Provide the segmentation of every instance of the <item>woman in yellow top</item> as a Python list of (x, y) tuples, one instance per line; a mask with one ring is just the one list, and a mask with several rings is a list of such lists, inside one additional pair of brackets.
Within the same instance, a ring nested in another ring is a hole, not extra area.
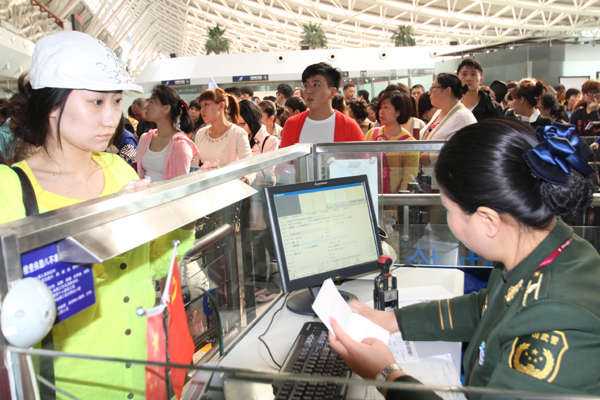
[[(415, 140), (413, 136), (405, 129), (401, 125), (407, 122), (412, 114), (412, 101), (408, 95), (399, 91), (390, 91), (383, 94), (379, 100), (376, 111), (377, 120), (381, 123), (381, 127), (373, 128), (366, 134), (365, 141), (392, 141)], [(419, 171), (419, 153), (415, 152), (406, 152), (404, 153), (391, 153), (383, 154), (382, 159), (382, 193), (397, 193), (401, 190), (407, 190), (407, 185), (415, 179)]]
[[(117, 155), (102, 153), (107, 146), (122, 116), (121, 101), (123, 91), (143, 92), (121, 65), (114, 53), (101, 41), (83, 33), (69, 31), (48, 35), (37, 42), (28, 82), (21, 76), (19, 90), (10, 100), (10, 107), (22, 112), (24, 117), (16, 130), (16, 137), (41, 150), (14, 165), (24, 171), (32, 184), (40, 213), (49, 211), (124, 190), (130, 192), (147, 188), (148, 181), (140, 181), (135, 171)], [(64, 352), (142, 360), (146, 358), (146, 321), (134, 314), (137, 307), (152, 307), (155, 301), (149, 257), (149, 247), (145, 245), (93, 267), (97, 303), (56, 325), (52, 329), (53, 349)], [(80, 399), (143, 398), (145, 394), (144, 366), (132, 365), (60, 357), (53, 359), (55, 385)], [(25, 217), (21, 185), (17, 175), (10, 167), (2, 165), (0, 169), (0, 225)]]

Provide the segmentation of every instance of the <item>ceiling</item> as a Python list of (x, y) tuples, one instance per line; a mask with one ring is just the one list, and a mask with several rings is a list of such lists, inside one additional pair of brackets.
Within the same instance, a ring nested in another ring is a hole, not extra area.
[(502, 44), (538, 41), (591, 41), (600, 36), (600, 0), (201, 0), (0, 0), (0, 18), (2, 25), (35, 42), (38, 38), (61, 29), (51, 16), (71, 21), (71, 14), (78, 14), (82, 19), (85, 32), (100, 38), (123, 57), (133, 75), (139, 73), (147, 63), (159, 57), (203, 55), (207, 29), (218, 24), (226, 28), (226, 37), (231, 41), (230, 52), (284, 51), (298, 49), (303, 25), (312, 22), (320, 24), (327, 36), (329, 49), (392, 46), (391, 35), (400, 23), (412, 25), (417, 45), (444, 45), (451, 44), (486, 46), (492, 47)]

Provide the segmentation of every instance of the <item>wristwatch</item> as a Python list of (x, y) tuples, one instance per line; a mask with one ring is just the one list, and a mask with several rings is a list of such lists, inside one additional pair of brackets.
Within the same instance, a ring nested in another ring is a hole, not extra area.
[(388, 377), (392, 372), (397, 371), (397, 370), (402, 371), (401, 367), (398, 364), (394, 363), (385, 368), (379, 373), (377, 374), (375, 379), (378, 381), (386, 381)]

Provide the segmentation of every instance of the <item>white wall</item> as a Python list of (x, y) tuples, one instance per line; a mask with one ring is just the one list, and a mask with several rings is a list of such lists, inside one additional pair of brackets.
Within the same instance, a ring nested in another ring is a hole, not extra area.
[(322, 50), (304, 50), (280, 52), (231, 54), (190, 57), (158, 60), (151, 63), (134, 79), (147, 90), (161, 81), (189, 78), (191, 85), (207, 85), (209, 76), (213, 78), (218, 85), (233, 85), (232, 77), (243, 75), (269, 75), (269, 81), (279, 81), (300, 80), (302, 71), (309, 65), (323, 61), (330, 62), (333, 66), (349, 72), (349, 77), (360, 77), (360, 71), (367, 71), (367, 77), (389, 75), (390, 70), (396, 70), (399, 77), (410, 69), (434, 68), (436, 58), (431, 55), (436, 51), (460, 50), (463, 46), (441, 46), (439, 47), (404, 47)]

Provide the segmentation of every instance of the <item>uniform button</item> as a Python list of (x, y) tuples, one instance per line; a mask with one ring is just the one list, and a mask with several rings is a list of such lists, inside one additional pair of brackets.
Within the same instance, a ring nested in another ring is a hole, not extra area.
[(125, 332), (126, 335), (130, 335), (131, 333), (131, 329), (127, 329)]
[(126, 366), (125, 364), (126, 368), (130, 368), (132, 364), (128, 362), (127, 364), (126, 362)]
[(128, 303), (130, 299), (129, 298), (128, 296), (127, 296), (123, 298), (124, 303)]
[(134, 396), (133, 393), (129, 393), (127, 396), (128, 399), (133, 399)]
[(121, 263), (120, 265), (120, 269), (125, 270), (127, 266), (127, 264), (125, 263)]

